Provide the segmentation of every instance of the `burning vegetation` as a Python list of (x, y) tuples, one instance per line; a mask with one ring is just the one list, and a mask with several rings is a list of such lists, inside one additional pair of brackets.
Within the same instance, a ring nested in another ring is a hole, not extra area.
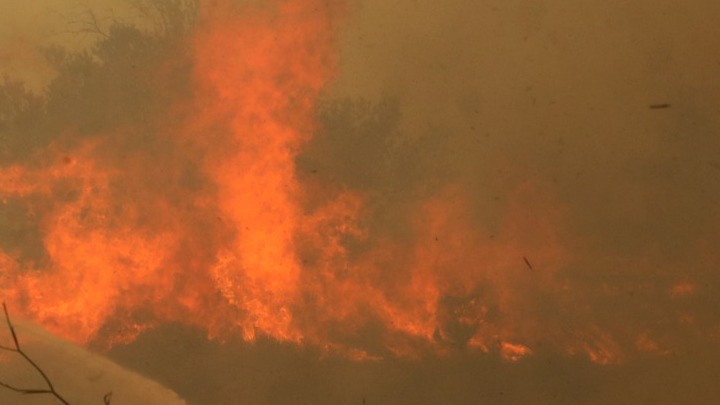
[[(261, 336), (359, 360), (394, 357), (413, 358), (459, 352), (495, 353), (513, 363), (541, 351), (583, 357), (599, 364), (615, 364), (637, 354), (663, 356), (678, 350), (687, 336), (704, 341), (720, 326), (713, 317), (697, 318), (688, 302), (704, 291), (691, 278), (647, 282), (631, 271), (598, 283), (584, 276), (599, 268), (656, 267), (661, 275), (671, 274), (672, 264), (610, 258), (595, 264), (582, 255), (586, 246), (574, 238), (571, 208), (551, 180), (528, 172), (520, 162), (503, 162), (502, 208), (493, 210), (490, 221), (479, 214), (477, 192), (466, 182), (453, 179), (453, 171), (427, 157), (455, 147), (442, 138), (403, 137), (397, 104), (391, 99), (377, 103), (331, 100), (324, 94), (339, 73), (339, 31), (353, 9), (343, 2), (316, 0), (280, 0), (254, 4), (227, 1), (177, 2), (162, 9), (152, 31), (115, 21), (88, 52), (74, 53), (55, 48), (44, 51), (58, 74), (39, 97), (8, 77), (0, 89), (0, 125), (3, 135), (0, 187), (3, 234), (0, 240), (0, 291), (12, 307), (57, 334), (78, 343), (105, 347), (133, 341), (138, 335), (161, 324), (180, 323), (203, 330), (210, 338), (222, 341), (238, 337), (250, 342)], [(612, 313), (632, 312), (635, 321), (613, 321)]]

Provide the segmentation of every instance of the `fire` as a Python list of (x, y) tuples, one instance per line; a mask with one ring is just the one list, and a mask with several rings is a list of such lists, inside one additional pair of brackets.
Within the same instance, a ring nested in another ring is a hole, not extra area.
[(688, 282), (679, 282), (672, 286), (671, 292), (671, 296), (674, 298), (693, 295), (695, 293), (696, 287), (694, 283)]
[[(151, 153), (131, 148), (122, 156), (114, 152), (115, 145), (123, 145), (124, 133), (103, 133), (75, 147), (56, 146), (43, 154), (40, 165), (16, 165), (0, 170), (0, 190), (5, 203), (23, 207), (28, 222), (40, 229), (45, 258), (22, 260), (12, 251), (1, 252), (3, 291), (11, 305), (58, 334), (80, 343), (110, 344), (132, 341), (141, 331), (164, 322), (183, 322), (205, 329), (210, 337), (222, 339), (237, 334), (250, 341), (260, 336), (301, 344), (310, 344), (363, 361), (390, 355), (413, 357), (425, 352), (444, 353), (466, 347), (486, 352), (495, 351), (511, 362), (533, 354), (535, 344), (557, 345), (560, 352), (585, 355), (597, 363), (608, 364), (622, 358), (623, 349), (612, 336), (590, 322), (580, 323), (576, 330), (566, 330), (538, 308), (549, 299), (566, 309), (578, 302), (559, 273), (573, 258), (559, 236), (563, 228), (562, 207), (536, 178), (519, 185), (513, 195), (513, 202), (493, 229), (476, 225), (467, 194), (458, 185), (449, 185), (429, 199), (417, 202), (407, 215), (411, 236), (402, 240), (372, 233), (365, 220), (371, 213), (368, 194), (300, 180), (294, 161), (319, 128), (315, 118), (316, 103), (337, 72), (336, 34), (344, 6), (319, 0), (282, 0), (261, 8), (234, 9), (222, 2), (206, 2), (193, 41), (195, 98), (186, 115), (171, 117), (180, 124), (163, 126), (154, 136), (161, 147)], [(637, 347), (648, 352), (662, 350), (648, 333), (637, 339)], [(692, 295), (695, 286), (687, 283), (672, 287), (673, 297)], [(323, 188), (323, 202), (313, 194)]]
[[(207, 186), (202, 190), (180, 190), (182, 163), (163, 157), (169, 165), (162, 174), (149, 157), (136, 153), (122, 160), (107, 153), (113, 142), (122, 142), (123, 134), (106, 134), (72, 152), (47, 152), (54, 163), (41, 168), (18, 166), (6, 168), (1, 175), (3, 194), (39, 217), (47, 263), (12, 264), (5, 269), (14, 286), (5, 292), (25, 312), (57, 333), (82, 343), (101, 338), (111, 342), (128, 340), (155, 321), (185, 321), (207, 328), (211, 336), (220, 336), (228, 330), (238, 330), (250, 341), (259, 333), (278, 339), (298, 342), (304, 337), (293, 313), (302, 293), (302, 265), (296, 245), (300, 233), (318, 234), (306, 224), (314, 221), (318, 227), (358, 205), (350, 194), (329, 205), (326, 211), (307, 216), (301, 205), (303, 192), (295, 174), (294, 159), (315, 130), (314, 111), (318, 97), (336, 70), (334, 42), (337, 20), (344, 6), (315, 0), (276, 1), (265, 7), (240, 9), (225, 2), (205, 2), (194, 40), (194, 79), (198, 98), (192, 114), (175, 134), (158, 134), (158, 138), (175, 140), (177, 148), (191, 147), (192, 164)], [(171, 201), (175, 195), (182, 195), (187, 201)]]
[(531, 353), (530, 349), (523, 345), (510, 343), (506, 342), (502, 342), (500, 351), (503, 357), (504, 358), (511, 361), (518, 361), (523, 357)]

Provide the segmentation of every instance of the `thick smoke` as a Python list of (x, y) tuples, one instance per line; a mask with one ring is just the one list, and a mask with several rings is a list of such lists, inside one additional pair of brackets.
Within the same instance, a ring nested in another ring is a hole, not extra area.
[[(712, 25), (720, 10), (705, 0), (679, 3), (665, 1), (597, 2), (569, 5), (562, 2), (492, 1), (451, 1), (441, 4), (428, 1), (383, 2), (370, 0), (358, 3), (355, 17), (346, 28), (341, 73), (332, 94), (365, 97), (374, 101), (390, 97), (398, 102), (397, 131), (405, 142), (421, 147), (409, 148), (415, 170), (427, 170), (422, 179), (396, 185), (397, 195), (444, 175), (444, 181), (460, 184), (471, 196), (472, 215), (480, 226), (493, 226), (505, 208), (515, 200), (514, 189), (525, 180), (537, 184), (559, 202), (562, 221), (555, 227), (572, 256), (558, 278), (569, 284), (564, 294), (587, 312), (562, 319), (568, 329), (590, 320), (605, 330), (656, 329), (658, 338), (683, 342), (686, 329), (668, 320), (674, 318), (713, 335), (717, 325), (711, 298), (719, 280), (711, 265), (718, 257), (711, 245), (718, 240), (718, 160), (716, 74), (718, 61), (713, 52), (720, 39)], [(412, 178), (412, 169), (408, 178), (389, 170), (380, 182)], [(531, 199), (518, 203), (531, 214), (541, 202)], [(363, 161), (347, 171), (362, 174)], [(536, 230), (526, 225), (523, 234), (533, 234)], [(540, 311), (551, 310), (546, 304), (539, 304)]]
[[(113, 357), (158, 376), (193, 401), (231, 403), (235, 391), (248, 392), (250, 403), (379, 401), (417, 403), (497, 401), (543, 403), (681, 401), (681, 392), (709, 389), (705, 378), (657, 393), (649, 385), (677, 378), (673, 367), (694, 369), (704, 354), (717, 358), (716, 243), (719, 239), (720, 143), (717, 137), (717, 47), (720, 37), (713, 29), (720, 7), (705, 1), (563, 2), (428, 0), (328, 2), (327, 1), (244, 1), (168, 2), (139, 2), (121, 19), (97, 12), (98, 30), (76, 43), (51, 46), (19, 28), (0, 45), (3, 53), (27, 56), (2, 68), (16, 74), (18, 62), (32, 67), (22, 82), (9, 76), (0, 92), (2, 223), (7, 231), (0, 234), (6, 295), (47, 327), (82, 343), (113, 348)], [(197, 349), (193, 363), (210, 362), (218, 374), (216, 391), (186, 386), (192, 376), (162, 368), (175, 354), (157, 353), (158, 364), (144, 364), (142, 360), (170, 338)], [(625, 377), (652, 370), (646, 383), (612, 394)], [(251, 363), (252, 371), (222, 361), (228, 356)], [(390, 395), (395, 387), (427, 387), (427, 393), (413, 389)], [(93, 277), (97, 267), (122, 276)], [(334, 393), (318, 398), (317, 385)], [(46, 45), (28, 52), (27, 42)], [(357, 364), (346, 358), (382, 361)], [(235, 380), (262, 382), (247, 387)], [(269, 357), (271, 367), (255, 367)], [(473, 379), (490, 381), (479, 389)]]

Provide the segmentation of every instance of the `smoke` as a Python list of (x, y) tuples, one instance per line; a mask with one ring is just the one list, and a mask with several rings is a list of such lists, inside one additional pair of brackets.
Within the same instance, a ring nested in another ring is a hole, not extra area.
[[(201, 332), (178, 326), (170, 326), (153, 330), (141, 336), (136, 344), (116, 347), (109, 353), (121, 363), (141, 368), (164, 384), (175, 388), (190, 404), (217, 403), (280, 404), (305, 401), (320, 404), (363, 403), (435, 404), (441, 402), (464, 404), (487, 402), (504, 404), (521, 403), (555, 404), (654, 403), (669, 404), (681, 402), (710, 403), (719, 394), (715, 380), (718, 370), (717, 353), (703, 346), (696, 346), (681, 356), (637, 358), (626, 364), (598, 366), (581, 357), (567, 357), (541, 351), (518, 362), (509, 363), (498, 355), (475, 355), (461, 354), (439, 357), (430, 356), (417, 361), (389, 358), (379, 362), (356, 362), (334, 356), (326, 357), (309, 347), (298, 347), (261, 339), (251, 344), (235, 341), (224, 344), (209, 342)], [(191, 367), (177, 364), (178, 357)]]
[(85, 53), (51, 46), (40, 51), (56, 74), (39, 97), (9, 78), (0, 92), (0, 122), (3, 133), (2, 220), (8, 230), (2, 237), (3, 293), (29, 316), (55, 332), (82, 344), (106, 347), (125, 343), (143, 348), (142, 338), (171, 323), (188, 325), (229, 346), (255, 341), (269, 352), (293, 347), (305, 356), (334, 356), (409, 368), (400, 359), (474, 358), (534, 370), (546, 359), (563, 363), (562, 370), (586, 367), (588, 382), (598, 377), (587, 361), (611, 368), (680, 359), (694, 365), (697, 346), (716, 352), (718, 331), (714, 242), (718, 240), (718, 149), (713, 49), (719, 40), (712, 27), (720, 8), (702, 2), (595, 2), (570, 6), (561, 2), (359, 1), (176, 1), (167, 9), (145, 1), (147, 23), (109, 22)]
[[(712, 112), (717, 107), (709, 89), (717, 83), (709, 50), (718, 43), (710, 25), (716, 9), (700, 0), (679, 6), (669, 2), (636, 2), (632, 5), (598, 2), (569, 7), (557, 2), (445, 2), (442, 6), (422, 1), (384, 3), (366, 1), (346, 32), (342, 74), (334, 90), (338, 93), (373, 97), (386, 93), (400, 102), (406, 136), (444, 138), (450, 149), (439, 155), (454, 177), (479, 191), (477, 199), (492, 200), (498, 183), (516, 182), (517, 171), (524, 177), (539, 175), (554, 186), (564, 202), (580, 212), (572, 218), (584, 238), (595, 238), (592, 242), (610, 250), (633, 254), (677, 251), (679, 242), (684, 251), (696, 236), (712, 227), (702, 218), (717, 217), (704, 193), (717, 191), (712, 153), (718, 148), (711, 129), (715, 124)], [(669, 109), (653, 110), (649, 105), (669, 102)]]
[[(566, 327), (590, 320), (602, 324), (601, 329), (657, 328), (677, 342), (687, 338), (666, 319), (693, 312), (693, 326), (714, 330), (716, 323), (708, 300), (719, 280), (709, 264), (715, 255), (709, 245), (718, 238), (718, 210), (714, 203), (718, 192), (716, 113), (717, 60), (711, 51), (719, 42), (711, 23), (719, 9), (703, 0), (680, 4), (672, 2), (593, 2), (570, 6), (560, 2), (443, 2), (414, 1), (394, 2), (365, 1), (357, 5), (357, 13), (346, 28), (341, 55), (341, 73), (332, 94), (379, 100), (390, 97), (398, 103), (397, 133), (411, 148), (413, 167), (431, 173), (396, 188), (406, 190), (437, 181), (459, 184), (469, 196), (470, 216), (483, 226), (495, 227), (506, 206), (516, 203), (530, 215), (543, 203), (529, 199), (519, 203), (514, 192), (518, 185), (529, 180), (555, 199), (562, 219), (553, 226), (573, 258), (557, 270), (572, 303), (558, 304), (588, 309), (585, 315), (561, 316)], [(682, 297), (672, 293), (674, 284), (691, 283), (698, 288)], [(524, 223), (521, 234), (532, 235), (537, 229)], [(386, 171), (386, 179), (401, 175), (402, 171)], [(666, 103), (664, 110), (650, 106)]]

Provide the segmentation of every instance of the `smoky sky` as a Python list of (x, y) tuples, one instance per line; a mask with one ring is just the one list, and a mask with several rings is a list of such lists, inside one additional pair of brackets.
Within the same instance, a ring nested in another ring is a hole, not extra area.
[[(398, 134), (420, 148), (411, 158), (414, 170), (424, 173), (418, 182), (460, 182), (472, 195), (475, 219), (482, 224), (492, 224), (513, 198), (511, 190), (517, 183), (528, 180), (540, 183), (560, 201), (562, 222), (558, 227), (575, 258), (566, 275), (592, 291), (614, 283), (612, 298), (595, 301), (593, 311), (618, 320), (639, 302), (635, 291), (647, 298), (666, 293), (673, 283), (696, 280), (701, 295), (710, 294), (718, 283), (711, 246), (718, 237), (717, 199), (720, 186), (717, 157), (720, 146), (717, 135), (717, 59), (713, 52), (720, 39), (712, 24), (719, 7), (704, 1), (587, 2), (570, 5), (559, 1), (451, 2), (408, 1), (392, 3), (369, 1), (356, 4), (343, 38), (341, 75), (331, 93), (380, 99), (389, 97), (399, 103)], [(705, 298), (689, 305), (714, 320), (715, 307)], [(407, 170), (386, 173), (402, 191)], [(657, 315), (665, 317), (665, 307)]]
[[(718, 189), (715, 128), (717, 59), (712, 54), (719, 38), (712, 25), (718, 7), (704, 2), (591, 2), (570, 6), (560, 2), (511, 1), (507, 2), (446, 1), (440, 6), (433, 2), (416, 1), (385, 3), (369, 1), (359, 3), (345, 33), (342, 72), (334, 90), (341, 94), (394, 97), (401, 106), (404, 137), (429, 137), (443, 138), (447, 149), (431, 160), (441, 160), (447, 174), (472, 186), (479, 202), (494, 195), (498, 176), (498, 168), (512, 166), (525, 177), (536, 175), (549, 182), (571, 207), (571, 216), (577, 231), (610, 254), (669, 254), (683, 250), (697, 237), (711, 237), (717, 215), (713, 201)], [(669, 103), (668, 109), (650, 109), (651, 105)]]
[[(600, 367), (582, 355), (567, 356), (551, 344), (552, 332), (530, 343), (535, 355), (511, 364), (493, 350), (480, 356), (452, 347), (449, 357), (358, 363), (328, 356), (315, 347), (297, 347), (262, 339), (254, 345), (231, 338), (229, 342), (208, 341), (204, 333), (184, 326), (165, 325), (141, 335), (136, 342), (116, 346), (107, 354), (116, 361), (162, 382), (193, 403), (479, 403), (635, 403), (639, 401), (711, 403), (718, 394), (710, 380), (719, 372), (707, 359), (718, 359), (718, 254), (715, 246), (720, 239), (720, 101), (718, 3), (704, 0), (585, 1), (574, 5), (564, 1), (353, 0), (341, 22), (337, 42), (339, 69), (317, 105), (318, 130), (295, 159), (299, 179), (357, 191), (367, 198), (372, 212), (366, 223), (372, 234), (402, 243), (416, 237), (407, 213), (450, 188), (462, 190), (469, 223), (483, 239), (519, 238), (531, 253), (550, 238), (563, 246), (566, 257), (560, 268), (548, 268), (552, 260), (522, 255), (509, 259), (524, 269), (523, 259), (562, 287), (547, 291), (514, 274), (508, 276), (524, 299), (509, 323), (531, 315), (535, 326), (575, 337), (575, 331), (613, 337), (624, 357), (620, 363)], [(91, 137), (100, 130), (133, 127), (132, 135), (117, 149), (102, 150), (103, 157), (117, 161), (141, 148), (159, 160), (168, 144), (153, 137), (154, 121), (171, 120), (173, 112), (160, 107), (163, 97), (190, 96), (188, 55), (177, 49), (160, 54), (149, 52), (143, 62), (163, 67), (172, 77), (136, 77), (132, 61), (117, 60), (122, 81), (96, 90), (67, 110), (58, 103), (55, 117), (23, 139), (23, 124), (3, 129), (17, 137), (5, 142), (6, 161), (34, 163), (50, 137)], [(73, 82), (52, 84), (56, 69), (47, 45), (59, 45), (71, 53), (91, 48), (98, 35), (82, 31), (90, 9), (105, 30), (118, 20), (152, 28), (155, 20), (126, 1), (65, 2), (43, 7), (12, 0), (0, 5), (0, 70), (39, 94), (72, 90)], [(21, 209), (13, 205), (4, 210), (2, 244), (35, 259), (43, 256), (36, 227), (15, 219)], [(202, 190), (204, 180), (186, 166), (195, 158), (183, 150), (164, 162), (185, 187)], [(372, 348), (377, 333), (372, 324), (352, 339)], [(97, 104), (108, 93), (129, 95), (114, 105), (122, 114)], [(512, 234), (503, 224), (509, 210), (523, 213)], [(444, 333), (462, 344), (462, 327), (449, 322)], [(142, 197), (147, 186), (128, 186), (128, 200)], [(349, 244), (349, 251), (359, 256), (367, 246)], [(151, 170), (147, 182), (166, 176)], [(449, 309), (460, 297), (445, 297)], [(183, 194), (168, 184), (168, 195)]]
[[(572, 6), (561, 2), (512, 1), (389, 2), (355, 2), (343, 32), (340, 74), (329, 97), (361, 97), (371, 100), (392, 100), (397, 109), (375, 117), (392, 123), (394, 143), (378, 139), (378, 129), (347, 137), (369, 148), (386, 145), (369, 166), (366, 160), (353, 165), (349, 152), (336, 167), (352, 181), (372, 183), (383, 190), (386, 216), (379, 220), (385, 225), (396, 218), (404, 197), (412, 193), (431, 193), (446, 183), (459, 183), (471, 196), (474, 221), (490, 235), (504, 209), (518, 197), (512, 193), (520, 182), (537, 182), (560, 202), (554, 207), (562, 212), (556, 230), (574, 258), (561, 273), (588, 294), (598, 293), (588, 310), (600, 319), (638, 324), (651, 317), (654, 325), (670, 332), (665, 319), (692, 307), (711, 330), (715, 327), (715, 305), (710, 297), (718, 282), (712, 245), (718, 238), (717, 200), (720, 184), (717, 156), (720, 146), (717, 135), (717, 59), (713, 52), (720, 38), (713, 26), (719, 7), (705, 2), (586, 2)], [(699, 299), (672, 303), (659, 297), (671, 295), (674, 283), (697, 282)], [(542, 200), (520, 202), (534, 216), (552, 215), (544, 211)], [(387, 148), (400, 143), (404, 153), (387, 158)], [(523, 233), (532, 235), (535, 231), (529, 224)]]

